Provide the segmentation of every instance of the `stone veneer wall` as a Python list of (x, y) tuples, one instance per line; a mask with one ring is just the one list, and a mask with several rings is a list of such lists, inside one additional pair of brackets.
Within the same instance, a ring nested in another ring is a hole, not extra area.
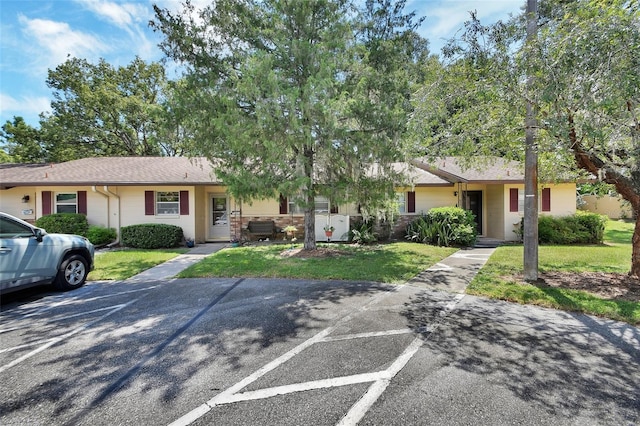
[[(282, 216), (242, 216), (242, 225), (240, 225), (240, 217), (235, 215), (231, 217), (231, 225), (230, 230), (232, 239), (236, 236), (239, 238), (242, 234), (241, 230), (246, 228), (250, 221), (274, 221), (275, 225), (277, 229), (282, 229), (289, 225), (294, 225), (299, 231), (295, 234), (297, 238), (302, 238), (304, 227), (304, 216), (300, 215), (290, 216), (292, 215)], [(413, 215), (401, 215), (392, 226), (389, 238), (392, 240), (404, 240), (406, 227), (412, 221), (420, 215), (417, 214)], [(350, 216), (351, 227), (355, 221), (362, 219), (359, 216)], [(373, 229), (379, 236), (385, 232), (381, 229)], [(278, 239), (284, 238), (284, 234), (279, 234)]]
[[(297, 237), (301, 237), (304, 227), (304, 217), (297, 215), (293, 217), (289, 215), (285, 216), (242, 216), (242, 218), (234, 215), (231, 219), (231, 225), (230, 230), (232, 238), (235, 236), (241, 237), (241, 229), (246, 229), (249, 222), (252, 221), (274, 221), (277, 230), (282, 229), (289, 225), (294, 225), (298, 230)], [(284, 237), (284, 233), (277, 236), (280, 239)], [(242, 222), (240, 225), (240, 218)]]

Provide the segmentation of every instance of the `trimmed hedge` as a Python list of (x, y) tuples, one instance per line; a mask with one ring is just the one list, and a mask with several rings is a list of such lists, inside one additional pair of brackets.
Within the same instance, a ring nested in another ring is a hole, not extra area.
[(101, 246), (109, 244), (117, 239), (117, 233), (115, 229), (92, 225), (90, 226), (86, 235), (90, 242), (96, 246)]
[[(594, 213), (585, 213), (579, 212), (574, 215), (561, 217), (545, 216), (539, 216), (538, 221), (538, 240), (540, 244), (560, 245), (583, 244), (602, 244), (604, 239), (604, 232), (607, 220), (607, 216)], [(521, 236), (523, 231), (523, 219), (520, 225)]]
[(148, 249), (165, 248), (169, 248), (176, 247), (181, 245), (184, 237), (182, 228), (178, 226), (165, 224), (142, 224), (121, 227), (121, 244), (127, 247)]
[(82, 214), (72, 213), (56, 213), (54, 214), (46, 215), (39, 218), (35, 221), (35, 226), (45, 229), (47, 233), (73, 234), (83, 236), (87, 236), (89, 225), (86, 216)]
[(413, 221), (407, 226), (405, 238), (412, 241), (441, 246), (473, 246), (477, 238), (477, 231), (474, 219), (474, 215), (471, 212), (458, 207), (440, 207), (430, 209), (427, 213), (419, 217)]

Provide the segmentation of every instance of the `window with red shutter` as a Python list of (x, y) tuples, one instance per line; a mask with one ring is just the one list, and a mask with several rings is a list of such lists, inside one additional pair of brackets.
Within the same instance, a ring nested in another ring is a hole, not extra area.
[(282, 195), (280, 195), (279, 200), (279, 213), (282, 214), (287, 214), (288, 212), (288, 202), (287, 197), (285, 197)]
[(87, 214), (87, 191), (78, 191), (77, 193), (78, 213), (86, 216)]
[(145, 215), (154, 215), (155, 213), (155, 195), (154, 191), (145, 191)]
[(415, 213), (416, 209), (415, 192), (416, 191), (409, 191), (407, 194), (407, 213)]
[(189, 191), (180, 191), (179, 196), (179, 214), (182, 215), (189, 215)]
[(50, 215), (52, 212), (52, 192), (50, 191), (42, 191), (42, 214), (45, 215)]
[(551, 210), (550, 188), (544, 188), (543, 187), (542, 192), (541, 210), (545, 212), (550, 212)]
[(510, 192), (509, 193), (510, 197), (509, 206), (509, 211), (512, 212), (518, 212), (518, 189), (516, 188), (510, 188)]

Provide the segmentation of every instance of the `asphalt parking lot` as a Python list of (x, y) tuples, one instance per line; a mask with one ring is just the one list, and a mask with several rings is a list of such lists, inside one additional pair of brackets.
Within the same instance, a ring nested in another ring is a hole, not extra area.
[(389, 425), (478, 424), (631, 425), (640, 423), (640, 329), (625, 324), (581, 315), (493, 301), (411, 285), (391, 286), (370, 283), (255, 279), (175, 279), (162, 281), (92, 282), (77, 291), (65, 293), (36, 293), (20, 300), (3, 297), (0, 318), (0, 423), (4, 425), (210, 424), (223, 425)]

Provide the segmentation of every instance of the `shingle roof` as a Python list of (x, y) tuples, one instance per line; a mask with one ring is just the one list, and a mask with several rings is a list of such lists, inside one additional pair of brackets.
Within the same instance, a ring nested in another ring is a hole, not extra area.
[(524, 172), (522, 164), (515, 161), (511, 161), (498, 157), (488, 157), (480, 158), (472, 165), (466, 165), (461, 159), (454, 157), (444, 157), (431, 162), (425, 158), (416, 159), (412, 163), (416, 166), (435, 174), (451, 182), (480, 183), (511, 183), (524, 181)]
[[(96, 185), (199, 185), (220, 183), (213, 173), (210, 162), (206, 158), (162, 157), (95, 157), (54, 164), (0, 164), (0, 187), (59, 185), (63, 186)], [(431, 186), (450, 185), (450, 182), (427, 171), (411, 165), (397, 164), (393, 166), (398, 170), (404, 169), (408, 174), (413, 184), (419, 186)]]
[(452, 186), (451, 182), (430, 172), (410, 164), (400, 163), (395, 163), (394, 168), (398, 171), (403, 171), (408, 177), (411, 183), (416, 186)]
[[(214, 175), (210, 162), (204, 157), (193, 158), (177, 157), (95, 157), (54, 164), (0, 164), (0, 187), (58, 185), (202, 185), (220, 183)], [(524, 178), (522, 167), (520, 163), (499, 158), (486, 158), (476, 166), (466, 167), (457, 157), (445, 157), (430, 163), (426, 158), (415, 159), (411, 164), (396, 164), (394, 168), (406, 171), (414, 186), (446, 186), (456, 182), (493, 183), (522, 182)]]
[(217, 182), (207, 158), (162, 157), (98, 157), (75, 160), (63, 163), (49, 164), (25, 164), (21, 165), (5, 164), (0, 166), (0, 183), (1, 187), (56, 185), (179, 185), (209, 184)]

